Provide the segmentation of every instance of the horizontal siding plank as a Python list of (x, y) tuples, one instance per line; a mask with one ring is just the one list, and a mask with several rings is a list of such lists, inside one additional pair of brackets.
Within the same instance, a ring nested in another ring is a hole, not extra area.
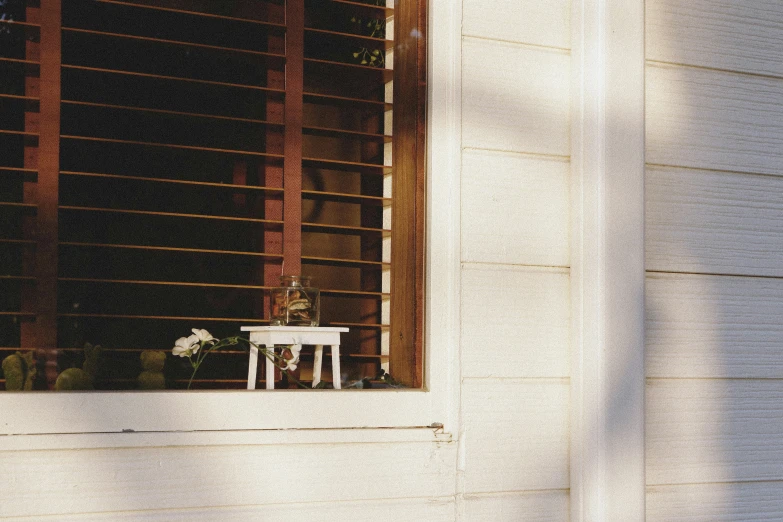
[(780, 58), (780, 50), (783, 46), (783, 4), (778, 0), (685, 0), (647, 0), (646, 5), (646, 53), (648, 59), (762, 74), (783, 75), (783, 62)]
[(462, 53), (462, 143), (465, 147), (568, 156), (570, 152), (569, 129), (570, 100), (569, 95), (570, 71), (570, 52), (530, 47), (517, 44), (465, 37), (463, 41)]
[(755, 482), (751, 483), (703, 484), (649, 487), (647, 491), (647, 522), (745, 522), (778, 521), (783, 520), (783, 482)]
[(146, 510), (178, 509), (308, 502), (334, 502), (377, 499), (446, 497), (454, 494), (454, 483), (456, 450), (453, 443), (382, 443), (371, 444), (181, 447), (88, 450), (17, 451), (0, 452), (0, 468), (6, 471), (6, 482), (15, 487), (0, 489), (0, 517), (31, 516)]
[(646, 399), (646, 472), (648, 485), (771, 480), (783, 480), (783, 380), (725, 380), (717, 379), (697, 380), (648, 380)]
[(568, 490), (534, 492), (489, 494), (483, 495), (465, 495), (464, 520), (469, 521), (515, 521), (538, 522), (566, 522), (570, 520), (569, 494)]
[(462, 229), (461, 234), (462, 260), (468, 262), (487, 262), (555, 266), (569, 266), (569, 181), (570, 163), (566, 158), (534, 157), (510, 153), (475, 150), (465, 150), (463, 154), (462, 166), (461, 199)]
[(648, 274), (646, 285), (646, 370), (648, 377), (707, 378), (783, 378), (783, 279), (714, 276), (679, 274)]
[(646, 265), (648, 270), (748, 275), (783, 276), (783, 177), (755, 175), (687, 169), (648, 167), (646, 178)]
[(461, 325), (462, 363), (463, 377), (567, 377), (569, 373), (570, 290), (568, 269), (544, 269), (483, 265), (465, 265), (462, 272)]
[[(437, 498), (427, 499), (418, 498), (348, 502), (320, 502), (301, 504), (282, 504), (259, 506), (220, 507), (196, 509), (144, 511), (44, 516), (34, 518), (39, 522), (143, 522), (244, 522), (259, 520), (266, 522), (316, 521), (355, 520), (375, 520), (379, 518), (379, 513), (383, 513), (383, 518), (401, 522), (419, 522), (423, 520), (435, 522), (453, 522), (455, 509), (453, 497), (441, 499)], [(2, 519), (7, 522), (30, 522), (29, 517)]]
[(535, 0), (518, 0), (511, 2), (504, 0), (463, 0), (463, 35), (561, 48), (569, 48), (571, 43), (570, 32), (570, 2), (566, 0), (550, 0), (546, 2)]
[(514, 382), (479, 379), (465, 379), (462, 394), (464, 451), (464, 485), (466, 493), (487, 493), (499, 491), (517, 491), (551, 489), (567, 489), (569, 485), (569, 385), (567, 380), (547, 380)]
[(653, 164), (768, 174), (783, 175), (783, 80), (679, 66), (655, 64), (646, 67), (646, 160)]

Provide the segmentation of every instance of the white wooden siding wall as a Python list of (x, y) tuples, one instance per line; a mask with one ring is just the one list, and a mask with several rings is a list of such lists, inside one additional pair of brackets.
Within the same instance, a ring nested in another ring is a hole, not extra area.
[(461, 512), (470, 521), (518, 520), (563, 521), (569, 520), (569, 128), (570, 36), (568, 0), (463, 0), (462, 130), (461, 241), (463, 268), (461, 286), (462, 419), (460, 468)]
[(779, 55), (783, 44), (783, 3), (774, 0), (647, 0), (647, 174), (646, 178), (647, 340), (647, 512), (649, 521), (783, 520), (783, 236), (783, 64)]

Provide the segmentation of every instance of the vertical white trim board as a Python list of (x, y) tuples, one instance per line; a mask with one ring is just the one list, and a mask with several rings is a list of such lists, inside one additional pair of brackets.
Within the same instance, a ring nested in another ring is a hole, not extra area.
[(572, 242), (571, 253), (572, 307), (571, 516), (574, 521), (631, 522), (645, 520), (644, 407), (644, 1), (574, 0), (572, 7)]

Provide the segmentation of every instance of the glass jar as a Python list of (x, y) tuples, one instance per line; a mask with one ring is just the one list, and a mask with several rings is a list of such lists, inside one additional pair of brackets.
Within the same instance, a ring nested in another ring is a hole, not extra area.
[(311, 277), (296, 275), (285, 275), (280, 277), (280, 287), (275, 288), (270, 291), (270, 325), (275, 326), (318, 326), (320, 315), (320, 290), (310, 286)]

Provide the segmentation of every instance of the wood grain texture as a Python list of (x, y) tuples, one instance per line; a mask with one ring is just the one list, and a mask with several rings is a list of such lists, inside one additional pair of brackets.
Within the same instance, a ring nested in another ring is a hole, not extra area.
[(465, 463), (464, 482), (465, 493), (484, 493), (500, 491), (517, 491), (551, 489), (567, 489), (569, 485), (569, 400), (570, 386), (566, 379), (537, 380), (533, 381), (515, 380), (465, 379), (462, 386), (464, 454)]
[(646, 161), (653, 164), (783, 175), (783, 80), (672, 65), (654, 64), (646, 67)]
[(646, 472), (648, 485), (774, 480), (783, 480), (783, 380), (724, 380), (718, 379), (696, 380), (685, 379), (659, 380), (648, 380), (646, 400)]
[(686, 169), (648, 167), (646, 179), (646, 266), (648, 270), (750, 275), (783, 276), (783, 178), (777, 177)]
[(555, 491), (542, 491), (518, 493), (504, 493), (480, 495), (466, 495), (464, 507), (464, 520), (472, 522), (485, 521), (563, 522), (569, 522), (569, 490), (557, 490)]
[(648, 274), (646, 286), (646, 371), (648, 377), (707, 378), (783, 378), (783, 323), (783, 279), (673, 274)]
[(755, 482), (753, 483), (699, 484), (649, 487), (647, 491), (647, 522), (751, 522), (783, 520), (783, 482)]
[[(34, 518), (40, 522), (172, 522), (244, 522), (260, 520), (266, 522), (357, 520), (375, 520), (381, 516), (396, 521), (418, 522), (423, 520), (435, 522), (453, 522), (455, 509), (453, 496), (443, 498), (416, 498), (363, 501), (324, 502), (294, 504), (273, 504), (261, 506), (240, 506), (169, 510), (146, 510), (142, 511), (43, 516)], [(13, 517), (2, 519), (7, 522), (30, 522), (28, 517)]]
[(0, 467), (7, 471), (7, 481), (15, 486), (0, 490), (0, 517), (43, 516), (124, 511), (201, 508), (307, 502), (341, 502), (376, 499), (445, 497), (454, 494), (455, 444), (410, 443), (366, 444), (231, 446), (145, 448), (67, 451), (0, 452)]
[(463, 377), (567, 377), (569, 373), (570, 289), (568, 269), (544, 269), (482, 265), (464, 265), (461, 288), (462, 329), (461, 333)]
[(783, 62), (780, 58), (780, 50), (783, 45), (783, 4), (776, 0), (744, 0), (740, 2), (732, 0), (648, 0), (646, 4), (646, 54), (648, 59), (763, 74), (783, 75)]
[(569, 95), (570, 69), (570, 54), (566, 51), (535, 48), (510, 43), (465, 37), (463, 41), (463, 84), (462, 89), (463, 119), (462, 126), (463, 146), (467, 147), (568, 156), (570, 152), (569, 129), (570, 100)]
[(560, 48), (570, 48), (571, 43), (570, 26), (570, 2), (566, 0), (552, 0), (545, 2), (534, 0), (518, 0), (511, 2), (504, 0), (463, 0), (463, 35)]
[(569, 237), (570, 201), (569, 197), (570, 165), (567, 158), (539, 157), (492, 151), (465, 150), (462, 159), (461, 201), (462, 225), (461, 238), (462, 260), (468, 262), (509, 263), (552, 266), (569, 266)]

